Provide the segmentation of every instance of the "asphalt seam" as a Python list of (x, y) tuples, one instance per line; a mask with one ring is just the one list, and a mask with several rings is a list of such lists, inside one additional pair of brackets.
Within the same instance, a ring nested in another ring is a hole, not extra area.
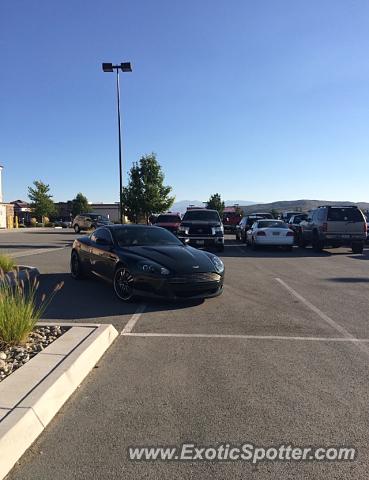
[[(354, 343), (356, 339), (352, 334), (339, 324), (317, 307), (281, 279), (277, 277), (275, 280), (282, 286), (291, 294), (307, 307), (317, 315), (326, 323), (343, 335), (343, 338), (350, 339)], [(360, 350), (369, 356), (369, 351), (366, 346), (356, 342)]]

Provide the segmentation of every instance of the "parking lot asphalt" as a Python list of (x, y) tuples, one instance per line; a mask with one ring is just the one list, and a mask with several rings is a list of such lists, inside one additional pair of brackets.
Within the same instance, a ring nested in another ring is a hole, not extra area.
[[(369, 398), (368, 366), (369, 352), (368, 312), (369, 308), (369, 249), (362, 255), (354, 255), (346, 249), (330, 250), (317, 255), (310, 249), (296, 249), (291, 253), (276, 249), (251, 251), (228, 236), (223, 258), (226, 268), (225, 288), (222, 296), (202, 302), (169, 303), (162, 300), (126, 305), (115, 299), (110, 286), (97, 280), (74, 281), (68, 275), (70, 247), (75, 236), (72, 232), (51, 230), (36, 232), (0, 232), (0, 251), (10, 251), (19, 263), (37, 266), (41, 273), (41, 289), (48, 291), (61, 280), (66, 283), (45, 314), (45, 320), (111, 323), (122, 333), (90, 375), (9, 475), (8, 479), (142, 479), (249, 479), (367, 479), (369, 466), (368, 440)], [(184, 442), (213, 446), (222, 442), (235, 444), (250, 443), (261, 446), (288, 444), (320, 446), (343, 445), (358, 448), (357, 460), (350, 462), (263, 462), (255, 466), (242, 462), (131, 462), (127, 457), (128, 446), (179, 445)]]

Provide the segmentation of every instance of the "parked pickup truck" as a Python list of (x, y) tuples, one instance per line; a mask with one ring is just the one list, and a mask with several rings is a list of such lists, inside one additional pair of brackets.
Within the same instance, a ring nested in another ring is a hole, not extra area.
[(197, 247), (213, 247), (219, 251), (224, 251), (224, 228), (218, 212), (217, 210), (203, 209), (198, 209), (189, 209), (184, 215), (178, 230), (178, 236), (181, 241)]

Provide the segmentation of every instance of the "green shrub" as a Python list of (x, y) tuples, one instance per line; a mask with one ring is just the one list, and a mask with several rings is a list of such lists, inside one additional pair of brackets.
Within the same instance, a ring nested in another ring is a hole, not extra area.
[(53, 227), (56, 225), (54, 223), (49, 221), (50, 222), (45, 223), (45, 227)]
[(14, 260), (10, 257), (6, 255), (2, 254), (0, 254), (0, 271), (6, 273), (14, 269), (15, 268), (15, 264)]
[(18, 279), (15, 286), (11, 286), (9, 282), (4, 277), (0, 279), (0, 344), (14, 345), (25, 343), (36, 324), (41, 318), (43, 314), (55, 295), (62, 287), (63, 283), (57, 284), (50, 296), (43, 295), (40, 302), (37, 301), (36, 296), (39, 285), (37, 281), (26, 281), (26, 284)]

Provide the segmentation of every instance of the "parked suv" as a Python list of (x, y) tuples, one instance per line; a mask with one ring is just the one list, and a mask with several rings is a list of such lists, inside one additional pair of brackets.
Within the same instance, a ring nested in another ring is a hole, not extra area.
[(101, 226), (114, 224), (109, 220), (109, 218), (103, 215), (94, 213), (86, 213), (84, 214), (79, 214), (74, 218), (72, 226), (76, 233), (78, 233), (83, 230), (87, 230), (94, 229)]
[(219, 251), (224, 251), (224, 228), (218, 212), (219, 211), (207, 209), (189, 209), (184, 215), (178, 230), (178, 236), (180, 240), (193, 246), (204, 247), (214, 247)]
[(344, 206), (340, 207), (330, 206), (322, 206), (309, 213), (308, 218), (300, 223), (297, 235), (297, 239), (299, 246), (304, 247), (311, 243), (315, 251), (320, 251), (326, 247), (336, 247), (347, 246), (352, 248), (353, 253), (362, 253), (367, 234), (367, 225), (365, 217), (359, 208), (355, 206)]

